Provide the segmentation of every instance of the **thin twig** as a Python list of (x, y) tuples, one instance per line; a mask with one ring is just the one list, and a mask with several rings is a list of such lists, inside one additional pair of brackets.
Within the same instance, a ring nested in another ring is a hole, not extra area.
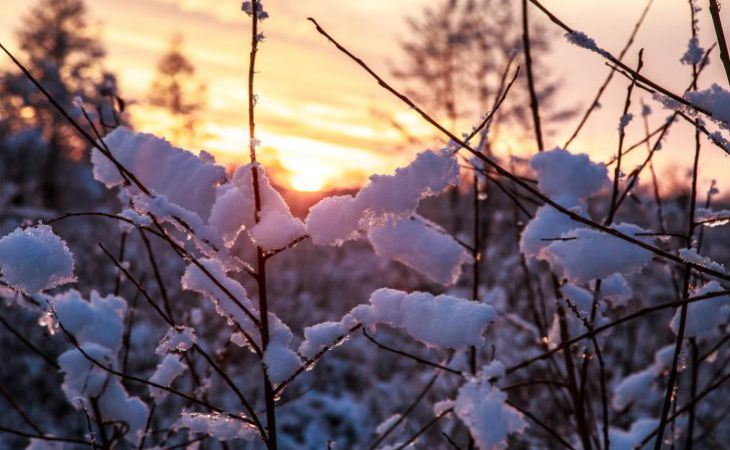
[[(386, 82), (363, 61), (341, 45), (318, 24), (313, 18), (308, 18), (316, 27), (318, 32), (328, 39), (335, 46), (359, 65), (377, 81), (379, 85), (398, 98), (416, 111), (421, 117), (463, 148), (492, 167), (502, 175), (512, 180), (523, 189), (542, 201), (573, 220), (584, 224), (590, 227), (635, 245), (682, 266), (688, 265), (697, 271), (723, 280), (730, 281), (730, 275), (695, 263), (685, 261), (678, 256), (640, 240), (625, 234), (613, 228), (605, 226), (581, 215), (558, 203), (507, 170), (494, 160), (480, 153), (441, 125), (406, 96), (395, 89)], [(637, 79), (644, 78), (637, 74)]]

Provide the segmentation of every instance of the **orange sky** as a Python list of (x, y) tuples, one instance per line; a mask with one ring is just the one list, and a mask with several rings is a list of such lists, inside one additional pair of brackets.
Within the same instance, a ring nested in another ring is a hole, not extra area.
[[(314, 31), (306, 16), (315, 17), (336, 37), (371, 64), (374, 69), (389, 78), (389, 62), (399, 62), (399, 39), (406, 37), (405, 18), (440, 0), (266, 0), (264, 4), (271, 17), (261, 27), (268, 38), (260, 48), (257, 81), (257, 125), (264, 152), (275, 155), (288, 172), (288, 183), (296, 187), (345, 186), (361, 182), (367, 173), (388, 171), (410, 159), (417, 150), (397, 151), (401, 134), (371, 113), (374, 107), (405, 124), (413, 135), (429, 135), (431, 131), (419, 118), (384, 91)], [(208, 85), (208, 108), (204, 115), (204, 126), (211, 136), (204, 146), (223, 162), (244, 162), (247, 157), (246, 73), (247, 69), (249, 20), (240, 10), (240, 0), (87, 0), (92, 14), (99, 25), (108, 53), (106, 65), (120, 76), (124, 96), (142, 100), (153, 75), (156, 61), (176, 32), (184, 36), (187, 53)], [(645, 75), (680, 93), (688, 82), (689, 69), (678, 62), (685, 49), (689, 31), (688, 7), (684, 0), (656, 0), (634, 48), (645, 47)], [(603, 47), (618, 53), (643, 7), (643, 0), (544, 0), (545, 4), (574, 28), (588, 32)], [(599, 56), (567, 44), (558, 38), (550, 60), (564, 84), (558, 96), (562, 104), (584, 108), (608, 71)], [(603, 107), (594, 115), (572, 148), (606, 161), (617, 149), (616, 127), (624, 99), (626, 82), (618, 76), (602, 101)], [(685, 124), (677, 124), (657, 162), (661, 171), (674, 171), (682, 180), (693, 156), (692, 132)], [(730, 183), (729, 161), (718, 149), (706, 144), (702, 159), (702, 181), (718, 178), (721, 189)], [(11, 2), (4, 0), (0, 10), (0, 40), (14, 44), (12, 31), (21, 25), (20, 18), (34, 0)], [(704, 85), (716, 80), (726, 86), (718, 60), (701, 78)], [(703, 45), (708, 47), (712, 38), (710, 17), (705, 10), (700, 14)], [(572, 119), (546, 144), (551, 147), (563, 143), (578, 119)], [(514, 152), (525, 154), (534, 151), (532, 141), (521, 144), (512, 143)], [(629, 129), (629, 143), (644, 135), (638, 121)], [(156, 129), (152, 118), (139, 128)], [(545, 22), (537, 10), (533, 10), (531, 18)], [(667, 114), (661, 111), (653, 116), (656, 123)]]

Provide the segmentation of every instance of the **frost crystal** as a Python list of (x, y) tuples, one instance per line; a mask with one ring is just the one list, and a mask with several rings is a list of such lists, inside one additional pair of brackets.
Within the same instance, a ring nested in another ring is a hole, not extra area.
[(53, 233), (52, 229), (46, 225), (39, 225), (34, 227), (23, 229), (19, 228), (0, 239), (0, 279), (14, 288), (30, 295), (68, 283), (75, 282), (74, 269), (74, 259), (65, 242)]
[(730, 210), (722, 209), (724, 210), (714, 210), (703, 208), (698, 208), (695, 213), (695, 222), (707, 227), (712, 227), (724, 225), (730, 223)]
[(722, 273), (726, 273), (725, 267), (721, 264), (714, 261), (708, 257), (703, 256), (698, 254), (696, 249), (692, 248), (681, 248), (678, 252), (682, 260), (702, 266)]
[(586, 49), (600, 54), (604, 56), (608, 56), (608, 52), (598, 47), (594, 39), (590, 37), (584, 33), (579, 31), (573, 31), (564, 35), (567, 40), (571, 43), (578, 46)]
[(200, 413), (183, 411), (180, 417), (173, 427), (176, 429), (188, 428), (192, 433), (204, 433), (212, 437), (221, 441), (226, 441), (237, 439), (251, 440), (258, 436), (257, 430), (252, 425), (218, 413)]

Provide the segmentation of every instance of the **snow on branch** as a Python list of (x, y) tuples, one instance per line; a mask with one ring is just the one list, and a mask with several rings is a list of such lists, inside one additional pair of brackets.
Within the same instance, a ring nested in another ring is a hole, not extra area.
[(458, 165), (453, 150), (445, 149), (439, 152), (426, 151), (419, 153), (410, 165), (397, 169), (394, 175), (372, 175), (369, 183), (354, 196), (337, 196), (325, 198), (311, 208), (306, 221), (307, 231), (316, 245), (340, 245), (344, 242), (359, 238), (361, 229), (367, 231), (371, 225), (379, 223), (386, 217), (402, 217), (414, 213), (421, 199), (439, 194), (449, 186), (458, 183)]
[(0, 239), (0, 279), (21, 292), (30, 295), (59, 286), (77, 281), (74, 275), (74, 257), (63, 240), (53, 233), (51, 227), (44, 225), (37, 226), (23, 229), (19, 228)]

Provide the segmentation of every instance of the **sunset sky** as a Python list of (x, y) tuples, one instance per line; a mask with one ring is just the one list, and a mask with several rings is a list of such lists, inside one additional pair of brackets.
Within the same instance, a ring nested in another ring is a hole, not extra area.
[[(382, 90), (367, 75), (317, 34), (306, 18), (312, 15), (333, 35), (390, 80), (390, 69), (402, 56), (398, 42), (407, 36), (405, 18), (417, 16), (423, 8), (441, 0), (379, 0), (357, 1), (329, 0), (266, 0), (264, 4), (271, 17), (261, 25), (267, 37), (260, 50), (257, 79), (257, 122), (264, 153), (275, 157), (287, 172), (285, 182), (298, 189), (350, 186), (362, 182), (369, 173), (389, 171), (410, 159), (418, 149), (397, 150), (402, 137), (385, 119), (374, 116), (374, 108), (406, 125), (412, 135), (429, 135), (432, 130), (412, 112)], [(90, 11), (108, 51), (107, 66), (119, 75), (125, 98), (144, 99), (159, 57), (167, 48), (173, 34), (183, 35), (186, 50), (208, 87), (208, 108), (204, 114), (204, 128), (211, 134), (204, 147), (225, 164), (247, 161), (246, 77), (249, 39), (249, 18), (240, 11), (240, 0), (88, 0)], [(688, 6), (685, 0), (656, 0), (627, 60), (633, 64), (638, 48), (645, 47), (645, 74), (678, 93), (688, 84), (690, 68), (679, 63), (689, 36)], [(603, 47), (616, 53), (623, 45), (645, 3), (638, 0), (544, 0), (544, 4), (574, 28), (587, 32)], [(609, 70), (598, 56), (567, 43), (558, 34), (550, 59), (555, 74), (564, 81), (559, 102), (584, 109)], [(626, 81), (616, 76), (601, 105), (571, 149), (605, 161), (616, 151), (618, 122), (625, 94)], [(669, 144), (657, 158), (658, 168), (683, 181), (694, 150), (689, 126), (681, 123), (671, 132)], [(730, 161), (718, 149), (704, 143), (701, 181), (717, 178), (721, 189), (730, 186)], [(0, 40), (15, 49), (13, 33), (22, 23), (20, 18), (34, 2), (25, 0), (0, 5)], [(715, 81), (726, 85), (716, 53), (711, 67), (703, 75), (701, 83), (704, 87)], [(715, 41), (708, 12), (700, 12), (701, 42), (706, 48)], [(548, 147), (562, 144), (577, 122), (576, 117), (547, 142)], [(534, 151), (534, 142), (509, 141), (509, 150), (523, 155)], [(644, 135), (639, 120), (629, 128), (629, 143)], [(141, 130), (155, 130), (154, 120), (140, 115), (136, 122)], [(668, 114), (653, 103), (655, 125)], [(537, 10), (532, 9), (531, 18), (553, 28)], [(730, 29), (730, 13), (722, 12)]]

